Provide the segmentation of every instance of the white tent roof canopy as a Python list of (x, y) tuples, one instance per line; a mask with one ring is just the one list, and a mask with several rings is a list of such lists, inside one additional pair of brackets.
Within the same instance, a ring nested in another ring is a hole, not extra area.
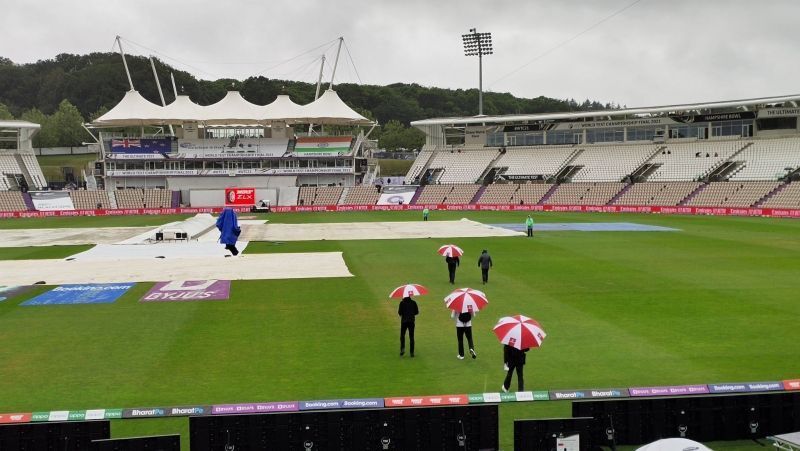
[(186, 96), (178, 96), (175, 101), (163, 108), (146, 100), (136, 90), (127, 92), (121, 101), (107, 113), (96, 120), (91, 124), (98, 127), (179, 124), (185, 122), (197, 122), (207, 125), (228, 125), (243, 124), (264, 125), (273, 122), (349, 125), (367, 125), (372, 123), (345, 104), (334, 91), (328, 90), (318, 99), (307, 105), (298, 105), (285, 95), (280, 95), (270, 104), (263, 106), (250, 103), (236, 91), (229, 91), (223, 99), (209, 106), (201, 106), (194, 103)]
[(108, 112), (95, 120), (94, 124), (99, 124), (111, 126), (119, 126), (146, 125), (155, 123), (159, 123), (163, 107), (157, 105), (150, 102), (143, 97), (135, 89), (127, 92), (121, 101)]

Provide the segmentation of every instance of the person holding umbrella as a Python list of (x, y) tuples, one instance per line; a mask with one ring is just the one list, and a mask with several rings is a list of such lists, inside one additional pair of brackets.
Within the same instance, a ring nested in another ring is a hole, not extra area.
[(493, 331), (504, 346), (504, 362), (507, 367), (507, 373), (501, 388), (504, 393), (510, 389), (512, 375), (516, 371), (517, 375), (518, 391), (524, 391), (524, 376), (523, 369), (526, 362), (526, 354), (531, 347), (539, 347), (546, 336), (539, 323), (532, 319), (523, 315), (518, 315), (510, 317), (504, 317), (499, 320)]
[(449, 280), (450, 284), (454, 284), (455, 275), (456, 269), (460, 264), (460, 258), (463, 254), (463, 250), (455, 245), (449, 244), (451, 245), (445, 245), (439, 248), (438, 253), (441, 255), (445, 256), (445, 260), (447, 264), (449, 275)]
[(421, 285), (413, 284), (407, 284), (393, 290), (389, 297), (396, 298), (402, 296), (402, 300), (399, 304), (398, 309), (398, 315), (401, 319), (400, 340), (400, 356), (405, 355), (405, 340), (406, 332), (408, 332), (410, 348), (410, 356), (414, 358), (415, 344), (414, 334), (415, 326), (415, 318), (419, 313), (418, 304), (410, 297), (413, 295), (422, 295), (427, 293), (427, 289)]
[(223, 244), (225, 244), (225, 249), (230, 251), (234, 257), (240, 253), (236, 247), (236, 243), (241, 232), (241, 229), (239, 228), (236, 213), (230, 208), (224, 208), (216, 222), (216, 226), (221, 233), (219, 241)]
[(479, 256), (478, 263), (478, 267), (481, 268), (482, 274), (482, 281), (485, 285), (488, 281), (488, 274), (489, 270), (493, 265), (492, 259), (487, 250), (483, 250), (481, 255)]
[(483, 292), (467, 288), (463, 288), (454, 291), (444, 299), (447, 307), (451, 310), (451, 318), (455, 319), (458, 344), (458, 352), (457, 359), (464, 360), (464, 351), (463, 340), (466, 335), (470, 353), (473, 359), (477, 358), (473, 341), (471, 320), (477, 312), (488, 304), (488, 300)]

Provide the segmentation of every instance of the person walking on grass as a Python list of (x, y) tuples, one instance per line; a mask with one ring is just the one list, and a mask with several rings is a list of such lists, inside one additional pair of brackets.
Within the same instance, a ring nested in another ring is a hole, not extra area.
[(405, 352), (405, 337), (406, 333), (408, 331), (410, 348), (410, 357), (414, 358), (415, 352), (415, 341), (414, 337), (415, 323), (415, 317), (419, 314), (418, 305), (411, 297), (407, 296), (400, 301), (398, 309), (398, 314), (401, 318), (400, 341), (400, 356), (403, 356)]
[(430, 211), (427, 207), (423, 209), (423, 221), (428, 221), (428, 219)]
[(451, 311), (451, 318), (455, 318), (458, 346), (458, 352), (457, 359), (464, 360), (464, 343), (463, 345), (464, 336), (466, 336), (469, 348), (469, 352), (474, 360), (477, 356), (474, 347), (471, 322), (473, 315), (471, 312), (463, 312), (458, 314), (454, 311)]
[(525, 224), (527, 232), (527, 237), (533, 237), (533, 229), (534, 221), (531, 216), (532, 215), (528, 215), (526, 221), (525, 219)]
[(239, 251), (236, 247), (237, 240), (241, 233), (241, 229), (238, 225), (237, 214), (230, 208), (225, 208), (221, 213), (216, 222), (216, 226), (220, 233), (220, 242), (225, 245), (225, 249), (231, 252), (233, 256), (239, 255)]
[(450, 284), (454, 284), (456, 269), (460, 264), (460, 258), (456, 256), (454, 257), (447, 256), (445, 259), (447, 264), (449, 275), (449, 280)]
[(526, 362), (526, 354), (529, 349), (520, 350), (512, 346), (504, 345), (504, 369), (507, 369), (507, 374), (501, 388), (503, 392), (508, 392), (511, 386), (511, 379), (515, 369), (517, 374), (518, 390), (516, 391), (524, 391), (524, 380), (523, 369)]
[(478, 266), (481, 270), (482, 274), (482, 280), (483, 284), (488, 283), (488, 276), (489, 270), (493, 265), (492, 259), (487, 250), (483, 250), (478, 260)]

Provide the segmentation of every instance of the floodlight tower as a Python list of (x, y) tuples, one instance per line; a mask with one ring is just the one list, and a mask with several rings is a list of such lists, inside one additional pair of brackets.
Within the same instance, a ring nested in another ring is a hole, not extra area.
[(493, 54), (492, 47), (492, 42), (491, 33), (479, 33), (473, 28), (469, 30), (469, 34), (462, 35), (465, 56), (478, 56), (479, 60), (479, 115), (483, 116), (482, 71), (482, 56)]

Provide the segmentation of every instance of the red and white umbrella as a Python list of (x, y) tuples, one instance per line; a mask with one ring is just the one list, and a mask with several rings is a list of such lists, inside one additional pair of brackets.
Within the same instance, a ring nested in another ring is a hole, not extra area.
[(417, 284), (408, 284), (395, 288), (390, 294), (389, 298), (402, 298), (410, 296), (423, 295), (428, 293), (427, 288), (421, 285)]
[(441, 255), (447, 257), (459, 257), (463, 255), (463, 250), (457, 246), (451, 244), (447, 244), (439, 248), (437, 252)]
[(506, 344), (515, 348), (522, 350), (541, 346), (546, 334), (537, 321), (523, 315), (516, 315), (514, 316), (500, 318), (493, 330), (502, 344)]
[(473, 313), (482, 309), (488, 304), (488, 300), (486, 296), (483, 292), (469, 288), (462, 288), (454, 291), (444, 298), (447, 308), (458, 313), (468, 312)]

